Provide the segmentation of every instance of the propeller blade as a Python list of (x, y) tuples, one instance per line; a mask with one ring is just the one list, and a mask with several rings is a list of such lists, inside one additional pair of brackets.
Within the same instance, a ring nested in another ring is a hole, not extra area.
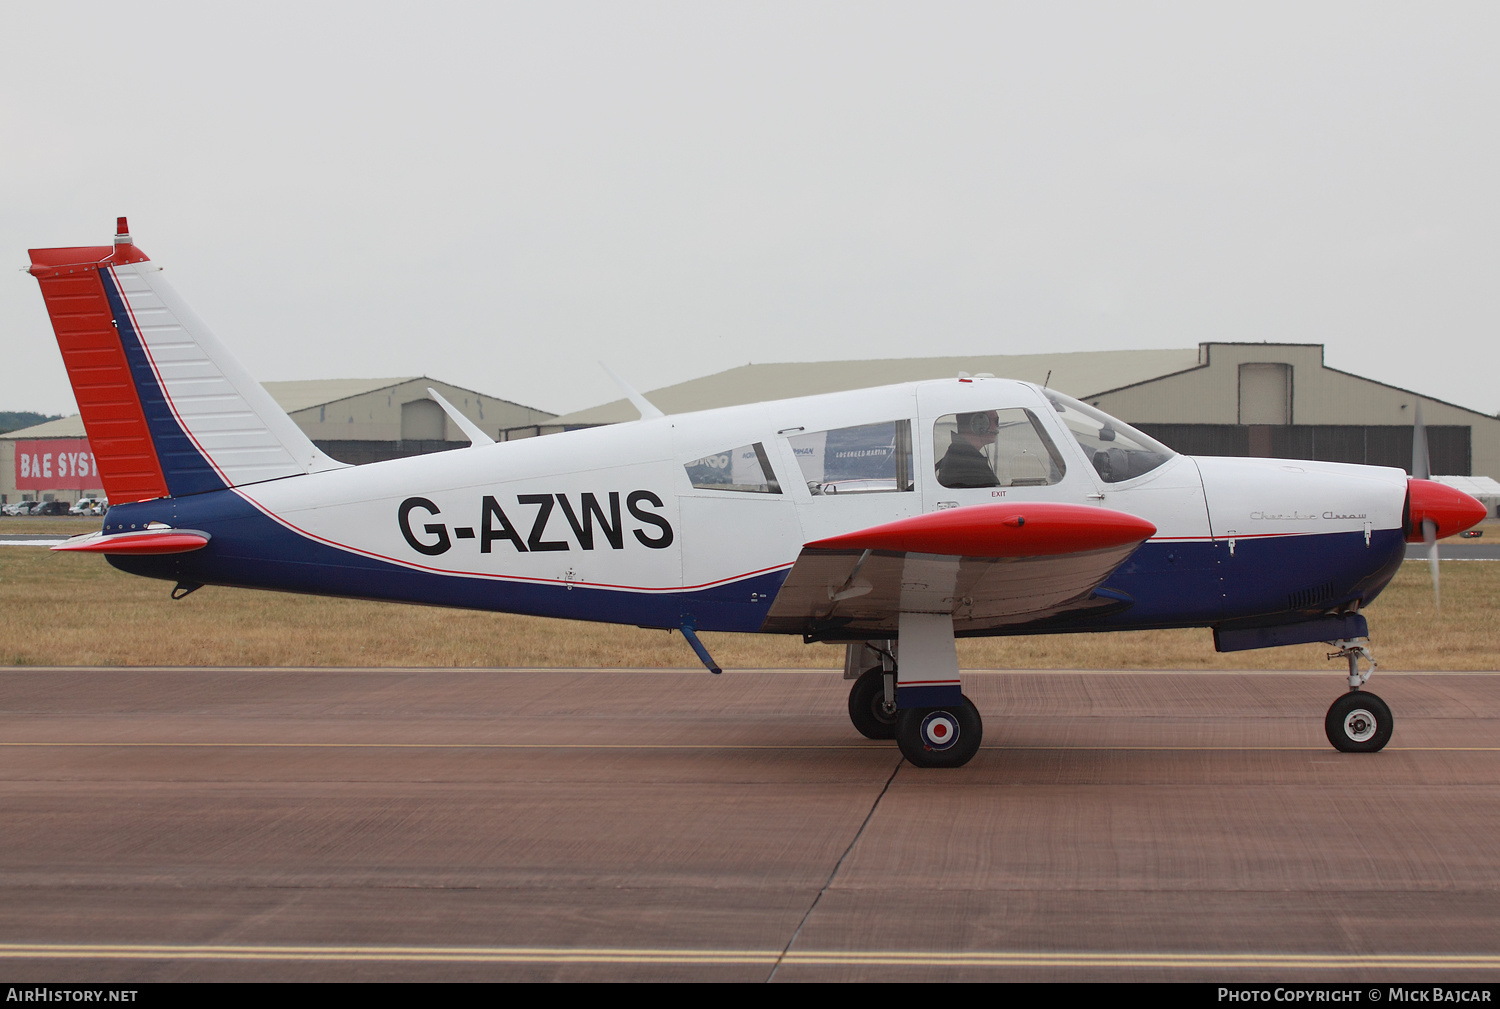
[(1412, 476), (1418, 479), (1430, 479), (1431, 475), (1429, 450), (1427, 434), (1423, 420), (1420, 402), (1416, 402), (1413, 436), (1413, 449)]
[[(1412, 477), (1421, 480), (1430, 480), (1431, 474), (1429, 446), (1426, 429), (1422, 417), (1421, 405), (1419, 400), (1415, 405), (1413, 439)], [(1431, 580), (1433, 588), (1435, 607), (1439, 612), (1441, 608), (1440, 593), (1439, 552), (1437, 541), (1438, 523), (1432, 519), (1424, 517), (1421, 521), (1422, 537), (1427, 546)]]
[(1431, 519), (1424, 519), (1422, 523), (1423, 539), (1427, 546), (1430, 572), (1433, 589), (1435, 606), (1437, 610), (1441, 610), (1439, 571), (1439, 550), (1437, 540), (1437, 523)]

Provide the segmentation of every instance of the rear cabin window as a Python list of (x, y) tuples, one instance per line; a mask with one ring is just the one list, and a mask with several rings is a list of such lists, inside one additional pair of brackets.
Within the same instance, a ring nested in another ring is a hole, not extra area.
[(795, 435), (788, 439), (810, 492), (815, 496), (909, 491), (913, 489), (911, 454), (911, 422), (900, 420)]
[(761, 442), (705, 456), (687, 463), (685, 468), (694, 489), (731, 492), (780, 494), (781, 490)]
[(1014, 408), (944, 415), (934, 425), (934, 456), (938, 481), (943, 487), (958, 488), (1045, 486), (1061, 481), (1065, 473), (1065, 462), (1031, 410)]

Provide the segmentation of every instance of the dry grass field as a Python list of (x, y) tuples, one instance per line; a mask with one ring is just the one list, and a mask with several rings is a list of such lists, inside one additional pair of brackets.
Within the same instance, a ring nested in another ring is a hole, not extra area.
[[(96, 557), (67, 556), (32, 547), (0, 547), (0, 665), (129, 666), (156, 665), (263, 666), (524, 667), (692, 667), (696, 659), (679, 634), (618, 626), (208, 587), (176, 603), (169, 598), (170, 583), (123, 575)], [(1492, 617), (1500, 597), (1500, 562), (1443, 562), (1443, 609), (1434, 613), (1425, 564), (1408, 564), (1369, 613), (1377, 659), (1389, 670), (1492, 670), (1500, 667), (1500, 633)], [(1331, 669), (1321, 644), (1217, 655), (1206, 629), (982, 639), (959, 642), (960, 662), (967, 668), (1022, 669)], [(706, 645), (725, 668), (834, 668), (842, 665), (842, 647), (802, 644), (798, 638), (735, 634), (703, 634)]]
[(83, 533), (99, 531), (102, 527), (103, 517), (71, 516), (51, 516), (25, 517), (6, 516), (0, 519), (0, 534), (45, 535), (73, 536)]

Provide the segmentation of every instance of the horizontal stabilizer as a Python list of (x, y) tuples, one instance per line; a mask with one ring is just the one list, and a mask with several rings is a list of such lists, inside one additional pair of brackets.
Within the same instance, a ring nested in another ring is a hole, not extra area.
[(52, 547), (52, 551), (123, 555), (155, 555), (185, 553), (201, 549), (207, 545), (211, 537), (208, 533), (195, 530), (165, 529), (108, 534), (96, 533), (74, 537), (61, 544)]

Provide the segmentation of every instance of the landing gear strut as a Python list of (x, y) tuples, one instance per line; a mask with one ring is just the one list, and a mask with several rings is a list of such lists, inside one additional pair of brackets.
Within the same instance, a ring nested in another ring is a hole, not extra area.
[[(1378, 752), (1390, 741), (1393, 728), (1393, 718), (1389, 707), (1380, 697), (1361, 689), (1377, 666), (1365, 639), (1334, 641), (1338, 650), (1328, 654), (1329, 659), (1343, 658), (1348, 661), (1350, 691), (1332, 702), (1325, 719), (1325, 732), (1331, 744), (1341, 752)], [(1369, 662), (1369, 669), (1361, 671), (1360, 658)]]

